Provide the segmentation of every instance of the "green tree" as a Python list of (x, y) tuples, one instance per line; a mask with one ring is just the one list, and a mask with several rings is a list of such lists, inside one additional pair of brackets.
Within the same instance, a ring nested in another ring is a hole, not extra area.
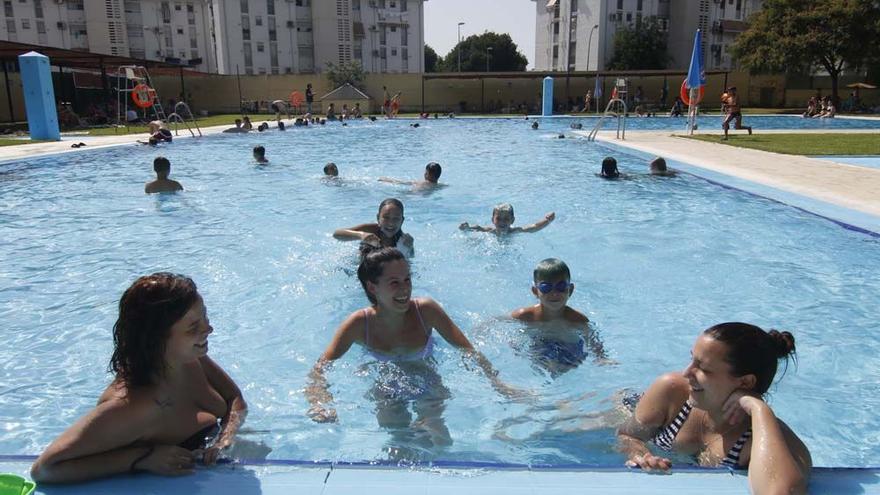
[(616, 30), (614, 42), (614, 53), (612, 58), (609, 62), (609, 68), (617, 70), (664, 69), (669, 59), (667, 52), (667, 35), (661, 28), (660, 24), (655, 17), (648, 17), (638, 22), (633, 26)]
[(358, 88), (364, 90), (363, 85), (366, 75), (363, 68), (359, 62), (353, 62), (338, 64), (338, 65), (328, 61), (326, 70), (327, 77), (332, 84), (334, 88), (341, 86), (348, 83)]
[(438, 64), (441, 60), (433, 48), (426, 44), (424, 49), (425, 55), (425, 59), (424, 72), (437, 72), (438, 68)]
[(525, 70), (529, 60), (521, 53), (509, 34), (500, 34), (488, 31), (478, 35), (471, 35), (456, 45), (442, 60), (439, 70), (443, 72), (458, 72), (459, 53), (461, 53), (461, 72), (481, 72), (486, 71), (488, 66), (489, 70), (495, 72), (510, 71), (517, 72)]
[(880, 4), (875, 0), (767, 0), (762, 9), (750, 17), (748, 30), (738, 37), (733, 48), (734, 55), (739, 63), (753, 73), (783, 72), (790, 73), (811, 73), (822, 69), (831, 76), (833, 97), (837, 100), (839, 76), (844, 69), (858, 69), (869, 63), (880, 37)]

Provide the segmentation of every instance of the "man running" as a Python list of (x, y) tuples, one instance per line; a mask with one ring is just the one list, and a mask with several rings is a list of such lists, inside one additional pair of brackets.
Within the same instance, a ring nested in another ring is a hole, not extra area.
[(723, 109), (727, 114), (722, 124), (724, 131), (723, 141), (728, 139), (728, 133), (731, 121), (735, 119), (734, 129), (746, 129), (751, 136), (752, 132), (752, 127), (742, 126), (742, 116), (741, 109), (736, 92), (736, 87), (731, 87), (721, 96), (722, 105)]

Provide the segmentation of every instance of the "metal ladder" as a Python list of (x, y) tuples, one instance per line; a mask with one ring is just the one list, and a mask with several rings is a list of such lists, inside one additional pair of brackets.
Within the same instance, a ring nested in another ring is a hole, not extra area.
[(181, 102), (176, 103), (173, 113), (169, 115), (167, 121), (169, 124), (174, 123), (175, 125), (174, 129), (175, 135), (178, 135), (178, 128), (177, 123), (182, 123), (194, 138), (196, 135), (185, 118), (180, 114), (181, 110), (186, 112), (196, 129), (199, 136), (203, 136), (195, 118), (186, 102), (181, 101)]
[(588, 135), (588, 141), (595, 141), (598, 134), (605, 122), (609, 117), (616, 118), (617, 122), (616, 139), (625, 140), (626, 122), (628, 113), (626, 104), (627, 88), (627, 82), (625, 78), (618, 78), (615, 84), (615, 92), (613, 96), (607, 104), (602, 116)]

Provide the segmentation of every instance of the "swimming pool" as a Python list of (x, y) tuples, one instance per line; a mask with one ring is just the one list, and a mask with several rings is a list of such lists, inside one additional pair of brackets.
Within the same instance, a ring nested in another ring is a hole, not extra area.
[[(127, 147), (0, 165), (0, 223), (3, 229), (0, 310), (4, 323), (2, 376), (0, 454), (35, 454), (75, 419), (90, 408), (110, 378), (106, 370), (118, 297), (137, 275), (164, 269), (190, 274), (200, 286), (215, 328), (211, 353), (239, 382), (251, 407), (246, 438), (271, 447), (271, 459), (378, 460), (451, 460), (536, 464), (621, 464), (624, 460), (612, 450), (613, 429), (597, 415), (614, 408), (621, 389), (642, 390), (659, 372), (684, 368), (696, 333), (716, 322), (736, 319), (791, 330), (798, 340), (799, 367), (790, 369), (770, 399), (775, 409), (811, 448), (816, 466), (868, 466), (880, 451), (880, 421), (871, 412), (880, 403), (875, 371), (880, 363), (880, 343), (872, 310), (880, 301), (878, 240), (792, 208), (683, 175), (671, 179), (646, 176), (642, 159), (584, 139), (555, 139), (569, 121), (547, 121), (535, 132), (520, 120), (455, 120), (426, 121), (416, 130), (406, 122), (366, 122), (243, 136), (231, 135), (180, 141), (164, 148)], [(513, 403), (496, 395), (483, 377), (463, 368), (457, 352), (441, 345), (437, 368), (451, 394), (443, 416), (454, 440), (450, 447), (429, 447), (419, 437), (379, 429), (368, 393), (378, 369), (356, 349), (329, 373), (341, 420), (338, 425), (316, 425), (306, 417), (305, 376), (340, 321), (367, 302), (353, 273), (356, 245), (331, 239), (332, 229), (372, 220), (380, 200), (397, 196), (407, 205), (405, 230), (415, 236), (414, 294), (435, 297), (511, 384), (536, 390), (540, 397), (532, 404)], [(551, 255), (568, 261), (577, 288), (570, 304), (589, 314), (617, 366), (588, 363), (555, 379), (531, 364), (518, 326), (498, 318), (533, 301), (528, 289), (534, 263)], [(529, 223), (554, 210), (558, 219), (541, 233), (504, 239), (456, 230), (461, 221), (488, 223), (492, 205), (505, 201), (515, 205), (518, 225)], [(151, 160), (160, 153), (172, 159), (172, 175), (188, 189), (182, 195), (159, 197), (142, 195), (143, 182), (151, 178)], [(445, 189), (427, 194), (373, 181), (380, 175), (417, 178), (431, 159), (442, 163)], [(609, 183), (593, 176), (606, 154), (616, 155), (628, 179)], [(265, 144), (271, 165), (259, 169), (250, 161), (250, 147)], [(321, 180), (324, 162), (337, 162), (343, 182)]]

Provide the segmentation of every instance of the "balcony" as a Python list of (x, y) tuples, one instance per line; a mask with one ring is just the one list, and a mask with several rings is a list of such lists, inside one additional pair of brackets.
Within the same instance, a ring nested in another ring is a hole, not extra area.
[(408, 12), (399, 12), (388, 10), (383, 10), (381, 9), (377, 11), (378, 22), (381, 24), (394, 24), (401, 25), (408, 24)]

